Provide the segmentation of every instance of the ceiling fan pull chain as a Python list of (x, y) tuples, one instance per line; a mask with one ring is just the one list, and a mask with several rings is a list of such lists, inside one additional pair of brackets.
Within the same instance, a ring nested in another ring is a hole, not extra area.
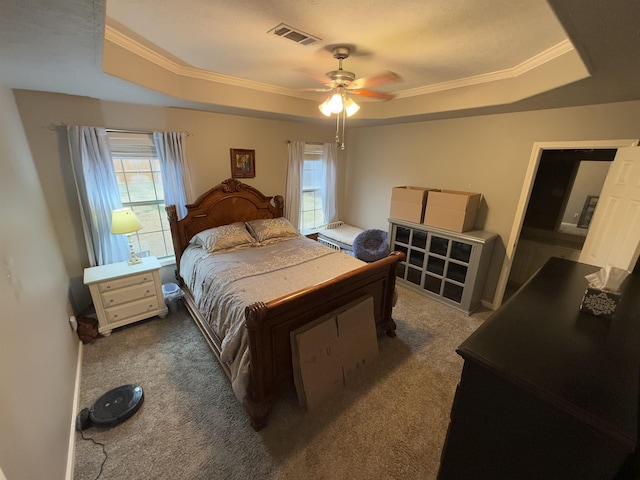
[[(345, 147), (344, 141), (345, 135), (346, 113), (346, 108), (344, 108), (341, 114), (342, 114), (343, 118), (342, 125), (342, 139), (340, 147), (342, 151), (343, 149), (344, 151)], [(340, 115), (339, 113), (338, 116)]]

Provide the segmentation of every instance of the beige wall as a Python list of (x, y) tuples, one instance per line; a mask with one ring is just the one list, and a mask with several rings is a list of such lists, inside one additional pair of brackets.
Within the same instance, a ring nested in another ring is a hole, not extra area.
[(72, 422), (74, 392), (78, 351), (78, 337), (71, 331), (68, 320), (71, 309), (67, 298), (69, 283), (52, 223), (12, 93), (8, 88), (0, 85), (0, 220), (3, 227), (0, 231), (0, 304), (3, 312), (0, 322), (0, 475), (12, 479), (60, 479), (65, 477)]
[[(494, 255), (483, 299), (492, 303), (517, 205), (534, 142), (619, 139), (639, 137), (640, 101), (623, 103), (442, 120), (374, 127), (350, 128), (347, 137), (347, 149), (341, 154), (339, 196), (341, 219), (363, 228), (387, 228), (391, 186), (405, 184), (476, 191), (485, 195), (476, 227), (498, 233), (501, 238)], [(99, 101), (87, 98), (37, 92), (17, 91), (15, 96), (47, 201), (54, 218), (72, 288), (81, 307), (89, 302), (88, 292), (82, 284), (82, 271), (87, 262), (72, 174), (69, 165), (64, 129), (46, 128), (53, 124), (78, 124), (137, 130), (177, 130), (189, 132), (187, 147), (195, 193), (200, 194), (230, 174), (229, 148), (256, 149), (256, 178), (246, 181), (267, 194), (283, 194), (285, 190), (287, 161), (286, 140), (333, 141), (333, 124), (308, 124), (251, 118), (203, 112)]]
[(504, 243), (508, 241), (534, 142), (594, 140), (636, 138), (640, 135), (640, 101), (621, 103), (443, 120), (386, 126), (356, 128), (349, 131), (348, 142), (346, 192), (343, 213), (344, 220), (369, 228), (387, 229), (391, 190), (395, 185), (413, 185), (481, 192), (485, 197), (476, 227), (500, 234), (501, 239), (493, 257), (483, 299), (492, 302), (505, 252)]
[[(189, 131), (186, 146), (195, 198), (231, 175), (229, 148), (255, 149), (256, 154), (256, 178), (243, 180), (268, 195), (284, 194), (288, 159), (287, 140), (302, 140), (316, 142), (331, 142), (334, 137), (334, 125), (286, 122), (171, 108), (165, 108), (101, 101), (89, 98), (30, 91), (16, 91), (15, 96), (46, 198), (55, 221), (55, 228), (62, 247), (64, 259), (76, 303), (76, 311), (81, 310), (90, 303), (90, 294), (82, 282), (83, 270), (88, 264), (75, 186), (68, 153), (66, 130), (55, 125), (86, 125), (146, 131)], [(163, 280), (172, 280), (171, 272), (163, 271)], [(344, 169), (342, 165), (339, 178), (344, 178)]]

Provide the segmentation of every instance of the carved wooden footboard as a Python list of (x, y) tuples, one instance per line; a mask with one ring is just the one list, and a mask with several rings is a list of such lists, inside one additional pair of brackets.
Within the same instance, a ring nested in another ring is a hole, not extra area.
[[(366, 295), (372, 296), (374, 301), (374, 312), (377, 330), (395, 336), (395, 324), (391, 316), (395, 284), (396, 263), (404, 258), (404, 253), (394, 252), (387, 257), (309, 288), (302, 289), (266, 303), (258, 302), (245, 309), (245, 325), (248, 332), (250, 360), (250, 385), (244, 405), (256, 430), (263, 428), (274, 403), (280, 393), (293, 383), (290, 332), (334, 310)], [(233, 179), (228, 179), (200, 197), (194, 204), (187, 206), (188, 214), (184, 219), (177, 221), (175, 206), (167, 206), (175, 250), (179, 281), (185, 292), (185, 304), (219, 360), (222, 341), (209, 326), (207, 320), (197, 308), (192, 295), (180, 276), (180, 258), (189, 241), (194, 234), (205, 229), (225, 224), (262, 218), (276, 218), (283, 215), (283, 197), (266, 197), (254, 188)], [(220, 362), (225, 372), (230, 376), (230, 370), (224, 362)]]

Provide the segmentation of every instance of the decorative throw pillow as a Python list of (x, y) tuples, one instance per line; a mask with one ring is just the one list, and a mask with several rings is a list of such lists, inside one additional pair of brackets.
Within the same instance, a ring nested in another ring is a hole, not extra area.
[(254, 238), (250, 235), (246, 228), (244, 223), (240, 222), (235, 223), (214, 228), (212, 230), (206, 238), (204, 245), (208, 252), (212, 253), (224, 250), (254, 245), (256, 243)]
[(296, 237), (300, 235), (297, 229), (284, 217), (278, 217), (280, 218), (253, 220), (246, 223), (247, 227), (252, 236), (260, 243), (270, 240)]
[(211, 229), (204, 230), (200, 232), (193, 236), (189, 242), (189, 244), (194, 245), (205, 248), (206, 238), (216, 229), (214, 228), (209, 228)]

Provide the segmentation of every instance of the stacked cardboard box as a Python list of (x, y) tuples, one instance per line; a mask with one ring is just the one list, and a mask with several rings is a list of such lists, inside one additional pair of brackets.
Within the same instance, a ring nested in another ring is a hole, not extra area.
[(425, 209), (429, 193), (436, 190), (432, 188), (412, 186), (397, 186), (392, 189), (390, 216), (392, 218), (419, 223), (423, 221)]
[(367, 296), (352, 303), (292, 332), (291, 337), (294, 378), (300, 404), (308, 410), (315, 409), (331, 396), (348, 384), (361, 368), (370, 363), (378, 355), (378, 349), (372, 297)]
[(463, 232), (474, 228), (481, 197), (480, 193), (462, 191), (446, 190), (439, 191), (430, 193), (427, 201), (423, 223), (427, 225), (454, 231), (459, 232)]
[(403, 220), (458, 232), (463, 232), (474, 228), (477, 215), (482, 195), (481, 193), (412, 186), (398, 186), (392, 188), (392, 192), (390, 212), (390, 217), (396, 219)]

